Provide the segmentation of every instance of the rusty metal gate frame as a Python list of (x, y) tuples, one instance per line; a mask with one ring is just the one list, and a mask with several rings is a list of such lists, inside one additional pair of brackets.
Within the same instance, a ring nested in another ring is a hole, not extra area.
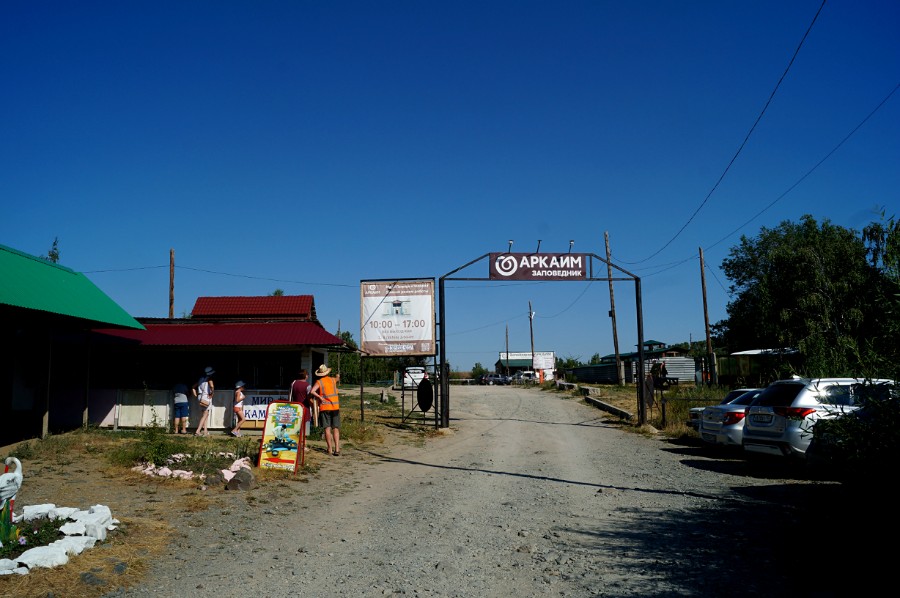
[[(438, 342), (440, 361), (439, 383), (436, 387), (437, 392), (435, 409), (440, 409), (440, 428), (449, 428), (449, 375), (446, 355), (445, 280), (462, 281), (493, 281), (489, 278), (453, 277), (451, 276), (489, 257), (494, 252), (489, 252), (439, 277), (439, 291), (438, 295), (439, 307), (439, 337)], [(633, 281), (635, 285), (636, 301), (636, 320), (638, 340), (638, 372), (643, 378), (644, 362), (644, 350), (641, 281), (639, 277), (593, 253), (585, 253), (590, 259), (588, 277), (577, 281), (582, 282), (606, 281), (610, 283), (614, 282)], [(627, 276), (623, 278), (593, 277), (593, 262), (594, 258)], [(646, 408), (643, 383), (638, 383), (638, 406), (639, 424), (643, 426), (646, 422)], [(534, 253), (525, 255), (538, 255)]]

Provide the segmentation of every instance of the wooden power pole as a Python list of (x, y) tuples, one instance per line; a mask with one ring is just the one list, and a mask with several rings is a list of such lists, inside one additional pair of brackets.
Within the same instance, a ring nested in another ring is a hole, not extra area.
[(510, 362), (509, 353), (508, 329), (508, 324), (506, 327), (506, 362), (505, 375), (509, 378), (509, 360)]
[(169, 294), (169, 306), (168, 315), (169, 319), (174, 319), (174, 248), (170, 249)]
[(705, 265), (702, 247), (699, 250), (702, 291), (705, 327), (707, 358), (707, 365), (711, 383), (717, 383), (717, 375), (715, 365), (715, 358), (713, 352), (711, 341), (711, 336), (709, 322), (707, 298), (707, 293), (705, 277)]
[(605, 240), (610, 300), (610, 308), (609, 315), (611, 319), (614, 345), (617, 383), (624, 386), (624, 374), (619, 349), (617, 334), (617, 329), (615, 305), (612, 279), (611, 256), (608, 231), (604, 233)]
[(532, 305), (530, 300), (529, 302), (529, 320), (530, 328), (531, 350), (532, 360), (531, 365), (531, 369), (535, 372), (534, 359), (534, 344), (533, 325), (533, 321), (534, 313), (532, 310)]

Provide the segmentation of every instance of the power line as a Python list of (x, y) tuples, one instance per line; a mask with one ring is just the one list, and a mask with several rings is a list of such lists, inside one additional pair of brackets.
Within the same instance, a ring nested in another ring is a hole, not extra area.
[[(823, 157), (810, 168), (783, 192), (761, 210), (735, 229), (703, 249), (708, 250), (719, 245), (758, 218), (791, 192), (806, 179), (845, 144), (863, 125), (875, 115), (900, 88), (900, 81), (844, 138), (843, 138)], [(660, 265), (660, 270), (646, 275), (644, 277), (652, 276), (667, 271), (696, 258), (692, 255), (682, 260)], [(635, 270), (645, 270), (652, 269), (653, 265), (640, 268)]]
[[(355, 284), (327, 283), (303, 281), (265, 277), (217, 271), (187, 266), (182, 266), (176, 265), (175, 268), (179, 270), (185, 270), (230, 277), (271, 282), (315, 286), (328, 286), (335, 287), (356, 288), (359, 286)], [(102, 273), (135, 271), (164, 268), (169, 268), (168, 264), (163, 266), (154, 266), (134, 267), (115, 269), (107, 269), (87, 271), (82, 272), (85, 274)]]
[(740, 154), (771, 103), (775, 94), (784, 80), (818, 17), (825, 5), (826, 0), (823, 0), (820, 6), (794, 52), (787, 66), (772, 91), (764, 106), (746, 135), (743, 141), (718, 179), (700, 204), (688, 219), (669, 241), (651, 255), (641, 260), (632, 262), (617, 260), (625, 264), (638, 264), (648, 261), (666, 249), (686, 228), (693, 220), (699, 212), (707, 203), (733, 165)]

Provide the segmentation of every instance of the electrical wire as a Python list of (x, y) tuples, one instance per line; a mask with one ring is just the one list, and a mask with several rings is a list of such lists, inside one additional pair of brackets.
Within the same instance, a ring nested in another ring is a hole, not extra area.
[[(735, 229), (710, 245), (704, 248), (705, 252), (719, 245), (758, 218), (791, 192), (806, 179), (826, 161), (872, 118), (900, 88), (900, 81), (867, 115), (824, 156), (810, 168), (783, 192), (761, 210)], [(653, 276), (674, 268), (686, 262), (698, 258), (695, 256), (690, 256), (682, 260), (669, 263), (656, 272), (645, 275), (645, 277)], [(644, 270), (651, 268), (645, 266)]]
[(823, 1), (795, 50), (787, 66), (769, 96), (764, 106), (723, 172), (700, 204), (672, 238), (656, 251), (642, 260), (632, 262), (616, 259), (621, 263), (632, 265), (646, 262), (665, 250), (671, 243), (675, 241), (703, 208), (717, 189), (744, 148), (767, 110), (780, 86), (785, 79), (818, 17), (825, 5), (826, 0)]

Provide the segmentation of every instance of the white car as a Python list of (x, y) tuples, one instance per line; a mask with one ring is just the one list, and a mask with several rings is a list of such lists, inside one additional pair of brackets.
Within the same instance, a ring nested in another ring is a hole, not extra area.
[[(695, 430), (699, 431), (700, 424), (703, 412), (708, 406), (700, 406), (698, 407), (691, 407), (689, 410), (689, 418), (688, 425)], [(731, 402), (747, 392), (760, 389), (746, 388), (740, 388), (731, 391), (726, 394), (724, 398), (720, 401), (719, 405), (725, 405)]]
[(535, 383), (539, 382), (539, 377), (537, 373), (533, 371), (518, 371), (511, 377), (510, 382), (514, 384)]
[(813, 430), (817, 421), (837, 418), (855, 411), (860, 407), (861, 399), (878, 387), (886, 387), (894, 383), (890, 380), (869, 380), (850, 378), (826, 378), (808, 379), (796, 377), (791, 379), (778, 381), (771, 384), (748, 406), (744, 422), (742, 443), (746, 451), (782, 456), (804, 457), (813, 435)]
[(745, 393), (728, 403), (707, 407), (703, 409), (700, 421), (699, 433), (702, 440), (710, 444), (741, 448), (742, 442), (744, 419), (747, 408), (757, 396), (761, 393), (762, 389), (754, 389)]
[(413, 366), (405, 369), (403, 379), (403, 387), (407, 389), (418, 389), (419, 385), (423, 380), (428, 378), (427, 372), (426, 372), (424, 367)]

